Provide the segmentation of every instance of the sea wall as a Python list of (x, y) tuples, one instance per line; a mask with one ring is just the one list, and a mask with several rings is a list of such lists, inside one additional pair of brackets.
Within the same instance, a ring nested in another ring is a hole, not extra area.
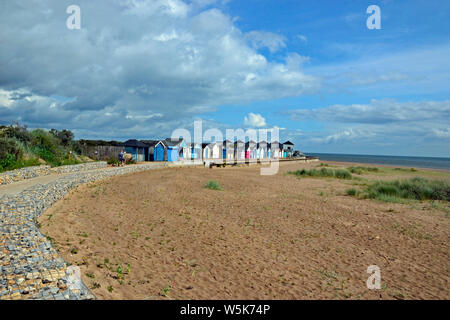
[(95, 299), (94, 295), (82, 282), (79, 287), (73, 288), (69, 279), (70, 272), (68, 264), (59, 256), (50, 239), (41, 233), (37, 225), (37, 218), (57, 201), (61, 199), (71, 190), (81, 184), (119, 175), (146, 170), (167, 167), (166, 163), (154, 163), (142, 164), (99, 170), (87, 171), (64, 175), (58, 179), (44, 185), (39, 184), (31, 187), (16, 195), (6, 195), (0, 198), (0, 300), (42, 299), (47, 300), (76, 300)]
[(74, 165), (70, 165), (55, 167), (51, 167), (47, 165), (37, 166), (28, 167), (0, 173), (0, 185), (4, 185), (24, 180), (46, 175), (57, 173), (57, 174), (66, 173), (79, 172), (89, 170), (104, 168), (107, 166), (107, 162), (101, 161), (99, 162), (93, 162), (85, 163)]
[(47, 165), (40, 166), (36, 166), (28, 167), (0, 173), (0, 185), (3, 185), (23, 180), (33, 178), (44, 175), (50, 174), (51, 167)]

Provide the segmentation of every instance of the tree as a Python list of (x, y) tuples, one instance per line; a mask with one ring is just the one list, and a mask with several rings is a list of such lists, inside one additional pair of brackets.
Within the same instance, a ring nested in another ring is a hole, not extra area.
[(67, 147), (73, 139), (74, 138), (74, 134), (69, 130), (64, 129), (61, 131), (59, 131), (55, 129), (51, 129), (50, 132), (52, 135), (58, 138), (63, 146)]

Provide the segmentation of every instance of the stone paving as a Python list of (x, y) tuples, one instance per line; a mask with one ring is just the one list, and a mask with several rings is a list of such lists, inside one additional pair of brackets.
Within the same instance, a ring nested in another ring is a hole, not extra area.
[(60, 178), (45, 185), (37, 184), (15, 195), (5, 195), (0, 198), (0, 300), (42, 299), (47, 300), (76, 300), (95, 299), (95, 297), (85, 285), (81, 283), (81, 288), (74, 289), (70, 284), (68, 265), (59, 255), (48, 238), (40, 232), (37, 223), (37, 218), (54, 203), (65, 196), (71, 189), (81, 184), (102, 179), (113, 176), (150, 169), (172, 166), (165, 163), (154, 163), (148, 163), (116, 168), (101, 169), (88, 172), (81, 172), (65, 175)]
[(46, 175), (56, 174), (85, 171), (89, 170), (105, 168), (107, 167), (107, 163), (103, 161), (99, 161), (97, 162), (91, 162), (74, 165), (68, 165), (56, 167), (51, 167), (46, 165), (27, 167), (10, 171), (0, 173), (0, 185), (4, 185), (24, 180)]

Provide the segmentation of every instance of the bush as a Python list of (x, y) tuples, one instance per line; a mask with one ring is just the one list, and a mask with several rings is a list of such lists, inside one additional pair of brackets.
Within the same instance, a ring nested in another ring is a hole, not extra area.
[(352, 176), (350, 172), (344, 169), (339, 169), (335, 170), (335, 177), (339, 179), (352, 179)]
[(387, 200), (404, 199), (427, 200), (441, 200), (450, 201), (450, 183), (446, 181), (436, 180), (429, 180), (418, 177), (406, 180), (384, 181), (379, 181), (369, 186), (367, 192), (367, 198), (377, 199), (385, 201)]
[(118, 159), (116, 158), (109, 158), (107, 162), (107, 164), (115, 166), (118, 166), (120, 163)]
[(343, 169), (335, 169), (322, 168), (319, 170), (313, 169), (309, 170), (303, 169), (292, 172), (293, 171), (291, 171), (287, 173), (295, 175), (299, 177), (303, 176), (316, 177), (331, 177), (341, 179), (352, 179), (352, 175), (347, 170)]
[(34, 152), (36, 154), (43, 159), (48, 163), (52, 165), (61, 165), (64, 159), (64, 152), (63, 148), (59, 144), (59, 139), (53, 135), (41, 129), (36, 129), (31, 132), (32, 139), (31, 141), (31, 145)]
[(354, 188), (350, 188), (352, 189), (347, 189), (346, 191), (346, 195), (353, 196), (355, 196), (359, 194), (359, 191)]
[(7, 138), (11, 138), (23, 143), (29, 143), (31, 140), (31, 136), (29, 132), (28, 131), (26, 126), (22, 126), (18, 123), (14, 123), (16, 124), (8, 126), (2, 129), (2, 135)]
[(217, 181), (214, 181), (212, 180), (208, 182), (204, 187), (208, 189), (215, 190), (223, 190), (223, 189)]
[(17, 164), (23, 160), (24, 148), (21, 143), (14, 138), (2, 137), (0, 140), (0, 171), (12, 170), (17, 168)]
[(347, 170), (352, 173), (358, 174), (362, 174), (366, 172), (378, 172), (379, 170), (379, 168), (375, 167), (370, 167), (354, 166), (350, 166), (352, 167), (348, 167)]

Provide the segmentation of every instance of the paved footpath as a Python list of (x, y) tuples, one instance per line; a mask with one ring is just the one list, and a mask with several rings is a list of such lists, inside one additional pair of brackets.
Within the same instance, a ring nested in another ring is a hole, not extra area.
[(0, 300), (44, 299), (48, 300), (95, 299), (95, 297), (84, 284), (72, 281), (71, 270), (66, 262), (60, 257), (49, 239), (41, 234), (37, 225), (37, 218), (54, 203), (63, 197), (77, 185), (110, 177), (145, 170), (166, 167), (166, 163), (147, 163), (123, 167), (98, 169), (74, 173), (56, 174), (34, 178), (0, 187)]

